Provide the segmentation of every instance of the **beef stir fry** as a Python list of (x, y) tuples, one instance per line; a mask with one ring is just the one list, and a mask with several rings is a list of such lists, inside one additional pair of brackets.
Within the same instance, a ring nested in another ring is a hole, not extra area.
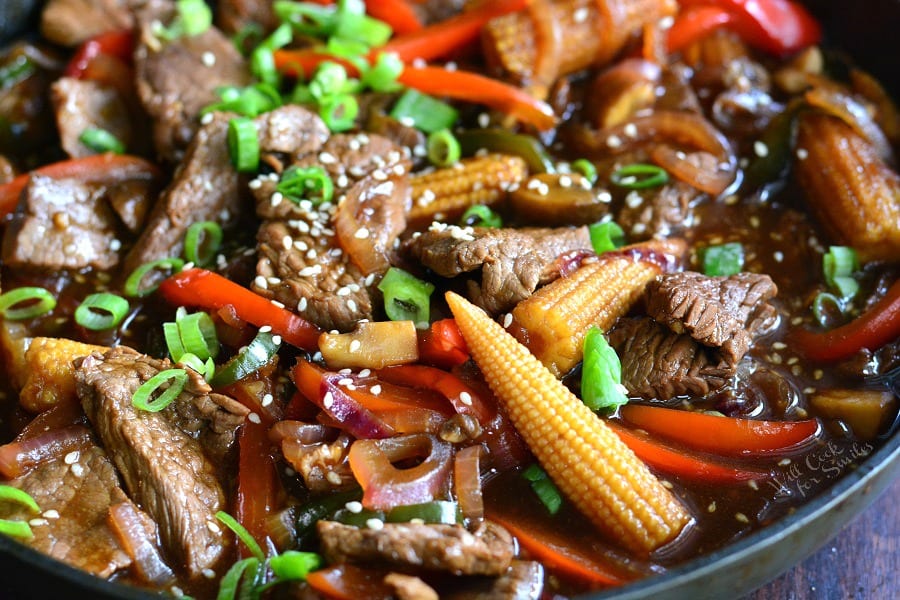
[(894, 151), (900, 138), (900, 112), (877, 80), (828, 48), (807, 10), (788, 0), (760, 0), (761, 14), (724, 0), (289, 1), (203, 0), (46, 0), (38, 35), (9, 44), (0, 54), (0, 390), (2, 397), (0, 532), (89, 574), (172, 595), (198, 598), (554, 598), (625, 585), (724, 546), (785, 516), (854, 468), (894, 431), (900, 358), (900, 184)]

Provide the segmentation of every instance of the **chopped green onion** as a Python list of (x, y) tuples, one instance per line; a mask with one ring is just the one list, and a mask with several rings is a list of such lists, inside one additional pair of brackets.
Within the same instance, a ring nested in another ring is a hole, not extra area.
[(269, 332), (260, 331), (248, 345), (240, 350), (239, 353), (218, 369), (214, 377), (209, 380), (211, 387), (218, 388), (232, 384), (255, 372), (272, 360), (280, 346), (280, 342), (276, 343), (275, 337)]
[(852, 248), (843, 246), (831, 246), (828, 251), (823, 257), (823, 272), (827, 285), (839, 293), (841, 299), (848, 300), (854, 298), (859, 289), (859, 284), (852, 276), (855, 271), (859, 270), (860, 266), (856, 251)]
[(456, 138), (449, 129), (442, 129), (430, 134), (427, 139), (427, 155), (430, 162), (434, 165), (444, 167), (452, 165), (459, 161), (461, 154), (460, 144)]
[(358, 67), (366, 67), (368, 64), (364, 57), (369, 52), (369, 46), (363, 42), (355, 40), (332, 36), (328, 39), (325, 50), (329, 54), (346, 59)]
[(257, 542), (245, 527), (238, 522), (233, 516), (223, 511), (218, 511), (215, 515), (217, 519), (229, 528), (247, 548), (256, 559), (261, 563), (265, 561), (265, 555)]
[(449, 501), (433, 501), (407, 505), (399, 505), (392, 508), (386, 513), (385, 522), (409, 522), (417, 519), (429, 524), (454, 524), (462, 522), (462, 515), (457, 503)]
[(458, 111), (450, 105), (435, 98), (412, 89), (408, 89), (397, 101), (391, 111), (390, 116), (405, 124), (416, 127), (427, 133), (433, 133), (440, 130), (452, 128), (458, 117)]
[[(135, 392), (132, 398), (132, 405), (138, 409), (150, 412), (159, 412), (173, 402), (183, 390), (188, 378), (187, 373), (181, 369), (167, 369), (156, 374), (141, 385)], [(155, 400), (153, 396), (157, 390), (168, 383), (167, 387)]]
[(30, 526), (27, 522), (4, 519), (0, 519), (0, 533), (8, 536), (26, 539), (33, 537), (33, 533)]
[(349, 94), (342, 94), (344, 95), (331, 96), (320, 101), (319, 114), (331, 132), (339, 132), (346, 131), (352, 128), (359, 111), (358, 103), (355, 97)]
[(153, 33), (161, 39), (170, 41), (183, 36), (192, 37), (203, 33), (208, 30), (212, 23), (212, 11), (204, 0), (177, 0), (176, 4), (177, 14), (175, 18), (168, 27), (160, 26), (155, 28)]
[(546, 508), (550, 514), (556, 514), (559, 510), (562, 504), (563, 499), (559, 490), (543, 469), (536, 462), (523, 471), (522, 476), (529, 481), (532, 489)]
[(581, 386), (582, 401), (592, 410), (610, 409), (624, 404), (628, 402), (624, 387), (621, 383), (621, 363), (615, 351), (608, 343), (600, 329), (596, 327), (591, 327), (585, 336), (584, 347)]
[(317, 37), (326, 37), (332, 33), (336, 25), (336, 12), (334, 8), (329, 6), (319, 6), (314, 4), (294, 2), (287, 0), (277, 0), (273, 6), (274, 13), (281, 22), (289, 24), (294, 30), (300, 33)]
[(5, 90), (30, 77), (36, 70), (34, 62), (25, 54), (17, 54), (12, 60), (0, 66), (0, 90)]
[(435, 288), (433, 284), (419, 279), (404, 270), (394, 267), (390, 267), (378, 285), (378, 289), (382, 291), (384, 298), (384, 305), (386, 314), (392, 321), (411, 320), (417, 324), (429, 322), (430, 306), (430, 297)]
[(186, 352), (197, 355), (201, 360), (218, 356), (219, 346), (215, 325), (207, 312), (200, 312), (188, 314), (179, 319), (176, 319), (182, 343)]
[(397, 81), (398, 77), (403, 73), (404, 65), (396, 53), (389, 53), (383, 52), (378, 54), (375, 64), (371, 67), (364, 70), (361, 83), (365, 86), (379, 92), (392, 92), (396, 91), (402, 87)]
[(165, 322), (163, 325), (163, 333), (164, 337), (170, 357), (175, 363), (179, 362), (186, 352), (182, 341), (178, 323), (174, 322)]
[(387, 24), (364, 14), (346, 13), (339, 17), (333, 36), (341, 39), (358, 41), (369, 47), (383, 46), (390, 38), (393, 32), (391, 27)]
[(619, 186), (631, 189), (642, 189), (659, 186), (668, 182), (668, 173), (662, 168), (655, 165), (638, 163), (625, 166), (613, 173), (611, 177), (611, 182)]
[(477, 226), (493, 228), (499, 228), (503, 225), (501, 216), (485, 205), (480, 204), (470, 206), (462, 215), (460, 221), (460, 226)]
[(130, 306), (127, 300), (117, 295), (103, 292), (89, 295), (82, 302), (75, 311), (74, 317), (77, 324), (87, 329), (96, 331), (110, 329), (118, 326), (130, 310)]
[(171, 274), (178, 271), (184, 267), (184, 261), (179, 258), (165, 258), (146, 263), (136, 268), (128, 277), (123, 287), (124, 293), (130, 297), (144, 297), (154, 292), (158, 287), (159, 283), (146, 287), (140, 287), (144, 279), (151, 271), (161, 271), (168, 270)]
[(269, 558), (269, 564), (274, 574), (279, 580), (286, 581), (305, 581), (307, 576), (310, 572), (319, 569), (322, 563), (321, 557), (317, 553), (288, 550), (279, 555)]
[[(30, 319), (51, 312), (55, 307), (57, 302), (55, 297), (46, 289), (39, 287), (22, 287), (11, 290), (0, 295), (0, 317), (12, 321)], [(24, 305), (19, 308), (13, 308), (18, 305)]]
[(332, 201), (334, 190), (333, 182), (325, 169), (319, 166), (304, 167), (291, 166), (283, 172), (275, 189), (285, 197), (296, 203), (307, 199), (315, 205)]
[(249, 48), (256, 47), (262, 39), (264, 33), (262, 27), (257, 22), (251, 22), (241, 28), (232, 38), (233, 44), (242, 55), (247, 56)]
[(214, 111), (233, 112), (246, 117), (255, 117), (263, 113), (268, 112), (283, 105), (283, 99), (277, 89), (269, 83), (262, 82), (242, 88), (230, 86), (223, 86), (216, 91), (222, 101), (206, 106), (201, 111), (201, 115)]
[(203, 221), (192, 224), (186, 232), (184, 242), (184, 255), (187, 260), (199, 266), (204, 266), (212, 262), (221, 245), (223, 234), (222, 228), (218, 223), (211, 221)]
[(702, 253), (704, 274), (711, 277), (720, 276), (729, 276), (739, 273), (743, 269), (744, 263), (744, 253), (742, 244), (735, 242), (725, 244), (707, 247)]
[(255, 123), (251, 119), (244, 117), (236, 117), (229, 120), (228, 133), (228, 146), (232, 163), (239, 172), (254, 172), (258, 170), (260, 152), (258, 134)]
[(582, 174), (592, 185), (598, 180), (598, 173), (594, 164), (586, 159), (582, 158), (574, 161), (571, 165), (571, 171)]
[(21, 505), (27, 508), (34, 513), (39, 513), (41, 509), (33, 497), (26, 492), (18, 488), (8, 485), (0, 485), (0, 501), (7, 502), (13, 502)]
[(815, 298), (813, 302), (812, 308), (814, 316), (819, 324), (826, 326), (830, 324), (834, 318), (838, 317), (844, 313), (844, 302), (833, 294), (825, 292), (821, 292)]
[(625, 234), (621, 227), (613, 221), (605, 221), (607, 222), (595, 223), (589, 226), (589, 232), (591, 243), (595, 253), (599, 255), (609, 251), (614, 250), (624, 245), (625, 241)]
[(193, 353), (183, 353), (177, 363), (188, 367), (195, 371), (200, 375), (208, 379), (213, 377), (215, 372), (215, 364), (212, 358), (208, 358), (205, 362)]
[(250, 62), (251, 71), (261, 82), (274, 86), (278, 86), (280, 82), (280, 74), (275, 66), (274, 51), (290, 43), (293, 37), (292, 30), (289, 24), (282, 24), (267, 38), (260, 43), (251, 53)]
[[(244, 577), (245, 573), (250, 573), (250, 583), (251, 587), (256, 587), (256, 580), (259, 576), (259, 572), (262, 566), (260, 560), (255, 557), (248, 557), (233, 564), (221, 579), (219, 585), (219, 589), (217, 595), (217, 600), (236, 600), (243, 597), (242, 593), (239, 597), (238, 590), (241, 581)], [(246, 597), (253, 597), (249, 593)]]
[(321, 101), (333, 96), (341, 95), (347, 92), (347, 87), (349, 79), (345, 68), (341, 65), (335, 62), (327, 61), (321, 64), (309, 84), (309, 91), (316, 100)]
[(98, 128), (86, 128), (79, 137), (79, 141), (93, 151), (98, 153), (109, 152), (117, 154), (123, 154), (126, 150), (124, 144), (110, 132), (104, 129)]

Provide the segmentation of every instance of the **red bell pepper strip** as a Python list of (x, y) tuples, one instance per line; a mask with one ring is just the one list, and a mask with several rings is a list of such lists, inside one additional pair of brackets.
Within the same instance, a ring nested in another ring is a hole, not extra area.
[(477, 40), (482, 28), (492, 19), (524, 9), (528, 4), (527, 0), (495, 0), (484, 2), (472, 9), (413, 33), (396, 37), (383, 46), (372, 51), (370, 57), (374, 58), (381, 53), (394, 53), (407, 65), (417, 58), (428, 61), (445, 57)]
[(66, 67), (64, 73), (65, 77), (84, 78), (90, 69), (91, 63), (101, 55), (114, 57), (126, 64), (131, 64), (134, 50), (134, 33), (130, 30), (115, 30), (102, 33), (87, 40), (80, 46)]
[[(239, 431), (238, 438), (238, 462), (237, 495), (234, 512), (235, 519), (244, 526), (263, 549), (267, 547), (268, 530), (267, 523), (272, 514), (280, 508), (281, 502), (278, 479), (275, 464), (271, 456), (271, 444), (268, 437), (269, 424), (246, 420)], [(241, 544), (241, 552), (244, 557), (249, 556), (249, 550)]]
[(725, 484), (764, 479), (770, 476), (769, 472), (758, 471), (750, 469), (740, 469), (690, 455), (667, 447), (643, 434), (626, 428), (607, 420), (607, 424), (630, 449), (644, 462), (653, 469), (665, 474), (708, 483)]
[(705, 37), (717, 29), (730, 25), (735, 19), (734, 14), (719, 6), (710, 5), (690, 8), (680, 13), (668, 31), (667, 48), (669, 52), (678, 52), (693, 43)]
[(710, 5), (721, 7), (731, 13), (735, 19), (729, 26), (736, 32), (750, 45), (776, 55), (783, 55), (792, 53), (819, 42), (822, 34), (820, 25), (804, 6), (790, 0), (679, 0), (683, 8)]
[(242, 286), (218, 274), (202, 269), (190, 269), (170, 276), (161, 283), (159, 290), (167, 301), (178, 306), (192, 306), (210, 310), (216, 310), (227, 305), (233, 306), (238, 317), (259, 327), (270, 325), (273, 333), (281, 336), (284, 341), (296, 347), (307, 350), (316, 350), (321, 331), (318, 327), (300, 316), (280, 306)]
[(368, 600), (387, 600), (395, 597), (394, 588), (384, 582), (387, 571), (376, 569), (367, 569), (344, 563), (324, 568), (308, 574), (306, 581), (312, 589), (327, 598), (335, 600), (358, 600), (364, 598)]
[(485, 402), (475, 389), (465, 384), (461, 379), (450, 373), (437, 368), (420, 365), (402, 365), (385, 368), (377, 371), (378, 378), (388, 382), (413, 387), (419, 387), (436, 391), (445, 397), (451, 404), (457, 413), (470, 415), (476, 418), (482, 426), (487, 426), (496, 414), (496, 410)]
[(15, 210), (21, 194), (33, 173), (53, 178), (73, 178), (83, 182), (100, 184), (117, 182), (132, 179), (162, 179), (162, 173), (158, 167), (145, 159), (134, 156), (106, 153), (49, 164), (38, 168), (28, 173), (23, 174), (0, 186), (0, 218)]
[(419, 333), (418, 345), (419, 357), (420, 362), (445, 369), (450, 369), (467, 361), (469, 357), (467, 346), (454, 319), (442, 319), (433, 322), (428, 330)]
[(334, 62), (344, 67), (348, 75), (352, 77), (359, 77), (359, 70), (351, 62), (338, 56), (307, 49), (279, 49), (274, 52), (275, 67), (281, 72), (290, 76), (297, 76), (310, 77), (323, 62)]
[(803, 329), (794, 330), (789, 337), (794, 347), (807, 358), (820, 361), (835, 361), (850, 357), (864, 348), (874, 350), (879, 348), (900, 336), (900, 279), (890, 287), (885, 295), (865, 312), (849, 323), (822, 333), (816, 333)]
[(620, 408), (620, 415), (626, 421), (652, 434), (679, 443), (696, 450), (731, 456), (744, 456), (788, 452), (812, 440), (819, 431), (818, 421), (812, 419), (801, 421), (785, 422), (726, 417), (655, 406), (630, 404)]
[(365, 0), (366, 11), (369, 16), (387, 23), (397, 35), (408, 34), (423, 30), (423, 25), (414, 9), (404, 0)]
[(548, 130), (555, 126), (557, 118), (548, 104), (529, 95), (525, 90), (476, 73), (448, 69), (441, 67), (425, 67), (419, 68), (407, 67), (398, 78), (399, 83), (430, 95), (481, 104), (506, 113), (540, 130)]
[(532, 521), (520, 521), (514, 516), (507, 512), (500, 513), (491, 509), (487, 515), (489, 519), (501, 525), (517, 538), (519, 543), (529, 554), (542, 563), (549, 569), (587, 586), (592, 589), (620, 585), (627, 581), (613, 572), (589, 554), (566, 544), (563, 540), (556, 539), (550, 532), (538, 530)]

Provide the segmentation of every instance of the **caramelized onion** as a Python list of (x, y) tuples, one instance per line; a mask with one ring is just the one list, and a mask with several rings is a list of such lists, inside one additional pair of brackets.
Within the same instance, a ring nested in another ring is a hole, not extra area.
[(458, 504), (464, 517), (470, 520), (481, 520), (484, 515), (484, 506), (482, 488), (480, 476), (480, 464), (481, 446), (475, 446), (465, 447), (457, 453), (454, 460), (454, 486)]
[[(378, 440), (359, 439), (354, 442), (350, 449), (349, 458), (351, 469), (364, 491), (362, 503), (367, 509), (387, 509), (397, 505), (422, 503), (433, 500), (446, 485), (451, 467), (452, 445), (428, 434), (414, 434)], [(423, 458), (419, 464), (410, 468), (399, 468), (391, 464), (417, 458)]]
[(650, 61), (636, 58), (630, 58), (617, 63), (596, 77), (591, 88), (591, 100), (586, 107), (592, 115), (591, 121), (599, 128), (606, 128), (618, 125), (631, 118), (639, 110), (650, 107), (656, 99), (655, 90), (661, 74), (661, 68)]
[(78, 425), (74, 425), (64, 428), (51, 430), (44, 434), (13, 442), (0, 446), (0, 474), (9, 479), (24, 475), (42, 463), (53, 460), (60, 459), (70, 452), (80, 450), (89, 446), (92, 442), (91, 432), (85, 427)]
[(315, 398), (311, 398), (323, 411), (327, 415), (336, 422), (337, 426), (357, 438), (386, 438), (394, 433), (392, 428), (371, 411), (366, 408), (358, 401), (345, 392), (338, 383), (342, 379), (342, 375), (333, 375), (329, 374), (322, 377), (321, 393)]
[(842, 92), (832, 87), (817, 86), (807, 91), (804, 97), (808, 104), (822, 110), (831, 115), (839, 118), (851, 127), (871, 144), (880, 158), (893, 165), (895, 161), (890, 143), (865, 106), (850, 95)]
[[(133, 561), (132, 565), (134, 573), (145, 583), (160, 586), (165, 586), (174, 579), (174, 573), (164, 561), (156, 544), (155, 523), (148, 517), (142, 519), (140, 514), (134, 504), (129, 501), (125, 501), (110, 507), (109, 512), (109, 524), (116, 535), (123, 549)], [(155, 531), (148, 531), (148, 526)]]
[(269, 440), (274, 444), (279, 444), (288, 439), (295, 440), (302, 444), (306, 445), (324, 442), (334, 437), (334, 430), (322, 424), (307, 423), (302, 421), (292, 420), (285, 420), (275, 423), (269, 430)]
[(529, 4), (527, 9), (533, 25), (535, 36), (535, 60), (532, 70), (532, 80), (528, 88), (534, 96), (541, 99), (546, 99), (549, 88), (559, 75), (560, 67), (561, 43), (562, 33), (559, 19), (555, 17), (553, 6), (549, 0), (533, 0)]

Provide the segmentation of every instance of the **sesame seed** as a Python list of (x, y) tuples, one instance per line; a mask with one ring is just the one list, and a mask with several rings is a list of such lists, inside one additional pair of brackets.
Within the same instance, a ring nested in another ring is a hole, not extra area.
[(486, 113), (483, 112), (478, 115), (477, 119), (478, 125), (482, 128), (487, 128), (490, 124), (490, 116)]
[(259, 332), (262, 333), (268, 333), (272, 331), (272, 327), (269, 325), (264, 325), (259, 328)]
[(213, 115), (212, 113), (208, 113), (202, 116), (200, 121), (202, 125), (205, 125), (211, 123), (213, 119)]
[(266, 407), (272, 404), (274, 399), (272, 394), (270, 393), (266, 393), (263, 397), (261, 402), (262, 406)]
[(81, 477), (84, 473), (84, 469), (81, 465), (76, 463), (71, 466), (71, 471), (73, 475), (77, 477)]
[(325, 409), (330, 409), (333, 404), (334, 400), (332, 393), (329, 391), (324, 395), (323, 400), (323, 405)]
[(376, 530), (382, 530), (384, 527), (384, 523), (382, 520), (375, 518), (371, 518), (366, 520), (366, 525), (369, 529)]
[(614, 149), (622, 146), (622, 139), (615, 135), (610, 135), (606, 141), (607, 146)]
[[(348, 375), (352, 374), (352, 370), (349, 368), (343, 368), (338, 371), (339, 374), (344, 375)], [(333, 330), (329, 333), (333, 333), (336, 334), (339, 332), (337, 330)]]
[(459, 399), (463, 404), (467, 406), (471, 406), (472, 404), (472, 399), (471, 395), (467, 392), (460, 392)]
[(293, 244), (293, 238), (289, 235), (285, 235), (282, 239), (282, 245), (285, 250), (289, 250), (292, 248)]
[(716, 503), (717, 502), (713, 501), (708, 505), (707, 510), (710, 513), (714, 513), (716, 510)]
[(58, 511), (54, 509), (49, 509), (42, 514), (43, 517), (47, 519), (56, 519), (60, 518), (60, 515)]
[(587, 8), (581, 7), (575, 11), (573, 15), (573, 19), (575, 23), (583, 23), (587, 20), (589, 16), (589, 12)]
[(80, 452), (76, 450), (77, 451), (72, 451), (65, 455), (64, 460), (65, 464), (71, 465), (77, 462), (80, 456)]
[(308, 301), (306, 297), (302, 297), (298, 302), (297, 309), (300, 311), (305, 311), (307, 307), (308, 303)]
[(34, 527), (46, 525), (49, 524), (47, 520), (43, 518), (33, 518), (27, 522), (32, 526)]
[(358, 239), (365, 239), (369, 237), (369, 231), (366, 227), (361, 227), (355, 232), (354, 237)]
[(270, 302), (272, 305), (282, 309), (286, 307), (285, 306), (283, 303), (273, 299), (274, 300), (270, 300)]
[(214, 579), (216, 575), (216, 573), (213, 569), (209, 568), (204, 568), (201, 572), (204, 578), (209, 579)]
[(780, 466), (786, 466), (790, 465), (792, 461), (791, 460), (790, 458), (782, 458), (777, 464)]
[(252, 423), (257, 424), (261, 423), (261, 419), (259, 415), (255, 412), (251, 412), (248, 416), (248, 420)]
[(362, 504), (358, 501), (348, 501), (345, 505), (345, 507), (349, 512), (357, 514), (362, 512), (363, 508)]
[(743, 513), (739, 512), (735, 512), (735, 519), (740, 522), (746, 524), (750, 522), (748, 517)]
[(358, 340), (352, 340), (349, 347), (349, 351), (352, 353), (358, 352), (361, 346), (361, 342)]
[(805, 160), (808, 156), (808, 151), (804, 148), (798, 148), (796, 151), (796, 155), (798, 159), (803, 160)]
[(627, 123), (624, 128), (623, 131), (626, 136), (632, 138), (636, 138), (638, 134), (637, 126), (633, 123)]
[(325, 476), (326, 480), (333, 485), (339, 485), (343, 482), (339, 474), (333, 471), (328, 471)]
[(770, 151), (764, 142), (758, 140), (754, 142), (753, 147), (754, 153), (759, 157), (766, 157)]
[(353, 312), (357, 312), (358, 306), (356, 302), (352, 299), (351, 299), (347, 301), (347, 308)]
[(332, 153), (322, 151), (318, 156), (319, 161), (324, 164), (335, 164), (337, 161), (337, 159)]
[(213, 533), (218, 533), (222, 532), (220, 527), (216, 522), (212, 521), (208, 521), (207, 520), (206, 525), (209, 531)]
[(754, 480), (749, 480), (748, 483), (748, 487), (749, 487), (754, 490), (758, 490), (759, 488), (758, 483)]
[(109, 245), (109, 249), (114, 252), (115, 252), (121, 249), (122, 245), (121, 241), (117, 239), (114, 239), (110, 241)]
[(216, 58), (215, 54), (209, 51), (207, 51), (202, 54), (201, 59), (203, 64), (208, 67), (213, 67), (216, 63)]
[(510, 313), (506, 313), (504, 317), (503, 322), (502, 324), (504, 328), (507, 328), (512, 324), (513, 320), (513, 315)]
[(380, 384), (376, 384), (370, 388), (370, 392), (374, 395), (376, 395), (376, 396), (380, 394), (382, 390), (382, 386)]
[(782, 262), (784, 258), (784, 254), (780, 251), (777, 251), (773, 253), (773, 257), (776, 262)]
[(597, 200), (602, 203), (609, 203), (612, 201), (612, 197), (611, 193), (605, 190), (601, 190), (597, 195)]

